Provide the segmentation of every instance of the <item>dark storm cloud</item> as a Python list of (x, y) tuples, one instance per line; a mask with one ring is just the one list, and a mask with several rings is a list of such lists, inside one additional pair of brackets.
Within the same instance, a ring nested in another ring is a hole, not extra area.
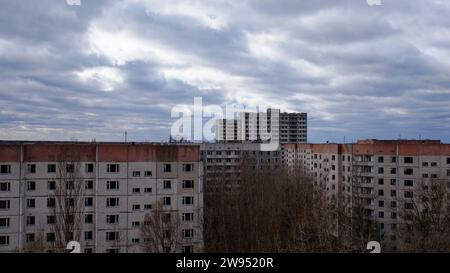
[(306, 1), (291, 0), (207, 1), (161, 1), (144, 0), (126, 1), (82, 1), (82, 6), (68, 6), (64, 0), (30, 1), (0, 1), (0, 139), (39, 139), (122, 140), (124, 130), (135, 140), (167, 140), (171, 127), (170, 110), (177, 104), (191, 106), (195, 97), (202, 97), (204, 104), (244, 103), (248, 105), (269, 104), (291, 110), (309, 112), (310, 141), (347, 141), (365, 138), (429, 137), (450, 141), (450, 21), (448, 17), (450, 6), (446, 1), (383, 0), (383, 6), (368, 6), (365, 0), (332, 1), (328, 0)]

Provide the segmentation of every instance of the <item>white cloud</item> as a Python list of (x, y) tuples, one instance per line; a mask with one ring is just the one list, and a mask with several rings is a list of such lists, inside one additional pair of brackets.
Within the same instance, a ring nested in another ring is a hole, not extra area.
[(124, 83), (124, 79), (119, 69), (114, 67), (97, 67), (93, 68), (89, 68), (81, 71), (75, 72), (75, 74), (82, 82), (89, 83), (93, 83), (99, 86), (102, 90), (106, 92), (113, 91), (119, 86)]

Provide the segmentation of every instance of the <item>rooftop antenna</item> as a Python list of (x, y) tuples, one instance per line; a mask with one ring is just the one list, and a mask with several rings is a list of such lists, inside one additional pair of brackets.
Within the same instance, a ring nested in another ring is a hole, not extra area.
[(124, 136), (125, 134), (125, 143), (127, 143), (127, 132), (126, 130)]

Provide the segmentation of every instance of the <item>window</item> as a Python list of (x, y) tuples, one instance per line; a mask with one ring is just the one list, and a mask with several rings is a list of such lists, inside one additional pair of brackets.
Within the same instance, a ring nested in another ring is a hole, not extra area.
[(145, 210), (149, 210), (152, 209), (152, 205), (150, 204), (145, 204), (144, 207)]
[(383, 211), (379, 211), (378, 216), (380, 218), (384, 218), (384, 212)]
[(33, 233), (30, 233), (26, 234), (26, 241), (27, 243), (34, 242), (35, 240), (35, 234)]
[(47, 184), (48, 191), (49, 190), (51, 191), (56, 189), (56, 182), (54, 181), (48, 181)]
[(133, 238), (132, 241), (133, 244), (139, 244), (140, 243), (140, 239), (138, 238)]
[(50, 215), (48, 216), (47, 217), (47, 224), (52, 225), (56, 223), (56, 216), (54, 215)]
[(49, 242), (55, 242), (56, 238), (55, 233), (51, 232), (49, 233), (47, 233), (46, 236), (46, 241)]
[(110, 173), (119, 173), (119, 164), (107, 164), (107, 172)]
[(133, 177), (140, 177), (141, 175), (140, 171), (133, 171), (132, 174)]
[(378, 195), (380, 196), (384, 196), (384, 190), (380, 189), (379, 191), (378, 189)]
[(404, 157), (404, 163), (407, 164), (412, 164), (413, 162), (413, 157)]
[(85, 254), (88, 254), (93, 253), (93, 249), (91, 248), (85, 248), (84, 251)]
[(431, 166), (433, 167), (437, 167), (437, 162), (431, 162)]
[(133, 206), (132, 204), (132, 210), (140, 210), (141, 208), (142, 207), (138, 204), (134, 204)]
[(405, 204), (405, 209), (406, 209), (410, 210), (414, 208), (414, 207), (413, 203), (407, 202)]
[(85, 199), (85, 207), (92, 207), (93, 205), (93, 199), (92, 197), (88, 197), (86, 198)]
[(380, 200), (378, 203), (379, 208), (380, 207), (384, 207), (384, 201)]
[(194, 187), (194, 181), (192, 180), (183, 180), (182, 184), (182, 188), (185, 189), (193, 189)]
[(2, 246), (9, 245), (9, 236), (0, 236), (0, 245)]
[(152, 193), (152, 188), (145, 188), (144, 192), (145, 190), (145, 193)]
[(26, 222), (28, 226), (32, 226), (35, 225), (35, 216), (27, 216), (26, 221)]
[(397, 173), (397, 169), (395, 168), (391, 168), (390, 173), (391, 174), (396, 174)]
[(8, 228), (10, 225), (10, 218), (0, 218), (0, 228)]
[(109, 207), (115, 207), (119, 206), (119, 198), (107, 198), (106, 206)]
[(92, 224), (93, 222), (93, 214), (86, 214), (85, 217), (85, 223), (88, 224)]
[(135, 228), (139, 227), (140, 226), (140, 222), (138, 221), (133, 221), (132, 223), (132, 227)]
[(194, 197), (192, 196), (186, 196), (182, 197), (182, 204), (185, 205), (193, 205), (194, 203)]
[(3, 182), (1, 183), (0, 184), (0, 192), (9, 192), (11, 190), (10, 183), (8, 182)]
[(10, 174), (11, 172), (11, 166), (9, 165), (0, 165), (0, 174)]
[(152, 175), (152, 171), (145, 171), (144, 176), (147, 177), (151, 177)]
[(413, 180), (404, 180), (404, 186), (411, 187), (414, 185)]
[(192, 229), (183, 229), (182, 234), (183, 234), (183, 238), (190, 239), (188, 238), (193, 238), (194, 234), (194, 230)]
[(379, 178), (378, 180), (378, 184), (380, 185), (384, 185), (384, 179), (383, 178)]
[(447, 169), (447, 176), (450, 176), (450, 169)]
[(56, 204), (56, 199), (54, 198), (47, 198), (47, 207), (50, 208), (54, 208)]
[(411, 168), (407, 168), (404, 170), (404, 174), (407, 175), (413, 175), (413, 169)]
[(48, 164), (47, 167), (47, 172), (50, 173), (56, 173), (56, 164)]
[(85, 181), (85, 189), (88, 190), (92, 190), (93, 188), (93, 182), (92, 180), (89, 180)]
[(429, 174), (427, 173), (423, 173), (422, 176), (422, 178), (428, 178), (429, 176)]
[(34, 164), (28, 164), (27, 167), (27, 172), (32, 174), (36, 173), (36, 165)]
[(27, 199), (27, 208), (35, 208), (35, 199)]
[(74, 164), (70, 163), (68, 164), (66, 164), (66, 172), (69, 173), (74, 173), (75, 168)]
[(75, 182), (73, 181), (66, 181), (66, 189), (69, 190), (74, 190), (75, 188)]
[(163, 189), (171, 189), (171, 181), (169, 180), (164, 180), (163, 183)]
[(194, 219), (194, 213), (182, 213), (182, 221), (189, 222), (189, 221), (193, 221)]
[(396, 184), (396, 179), (391, 179), (390, 184), (393, 186), (397, 185)]
[(171, 197), (163, 197), (163, 204), (166, 206), (170, 206), (171, 204)]
[(413, 192), (409, 191), (405, 191), (404, 193), (404, 197), (407, 198), (413, 198)]
[(106, 218), (106, 222), (109, 224), (118, 224), (119, 222), (119, 215), (107, 215)]
[(85, 172), (88, 173), (93, 173), (94, 171), (94, 164), (92, 163), (86, 163), (85, 166)]
[(27, 184), (27, 191), (35, 191), (36, 189), (36, 183), (33, 181), (28, 181)]
[(450, 157), (447, 157), (446, 162), (449, 166), (450, 164)]
[(133, 188), (132, 191), (134, 194), (140, 193), (140, 188)]
[(391, 219), (396, 219), (397, 217), (397, 213), (396, 212), (392, 212), (391, 215)]
[(192, 172), (194, 167), (193, 168), (193, 164), (184, 164), (182, 165), (183, 171), (184, 172)]
[(119, 239), (119, 232), (106, 232), (106, 241), (118, 241)]
[(429, 165), (428, 162), (422, 162), (422, 166), (425, 167), (427, 167)]
[(182, 246), (182, 253), (191, 253), (195, 252), (192, 250), (194, 249), (192, 245), (185, 245), (187, 246)]
[(384, 168), (380, 167), (379, 169), (378, 167), (378, 174), (383, 174), (384, 172)]
[(74, 207), (75, 205), (75, 199), (73, 198), (66, 198), (65, 201), (65, 206), (68, 207)]
[(11, 201), (7, 200), (0, 200), (0, 209), (9, 209), (11, 205)]
[(119, 181), (107, 181), (107, 189), (110, 190), (118, 190), (119, 188)]
[(396, 208), (397, 206), (397, 202), (395, 201), (391, 201), (391, 208)]
[(391, 190), (391, 197), (396, 197), (397, 193), (396, 190)]
[(106, 253), (111, 254), (116, 254), (120, 253), (120, 249), (116, 248), (110, 248), (112, 249), (108, 249), (107, 248)]
[(166, 172), (171, 172), (171, 164), (164, 164), (163, 168), (163, 172), (168, 173)]
[(380, 156), (379, 158), (378, 156), (378, 161), (379, 163), (383, 163), (384, 161), (384, 157)]
[(91, 241), (93, 238), (93, 232), (91, 231), (85, 231), (84, 233), (84, 237), (85, 241)]

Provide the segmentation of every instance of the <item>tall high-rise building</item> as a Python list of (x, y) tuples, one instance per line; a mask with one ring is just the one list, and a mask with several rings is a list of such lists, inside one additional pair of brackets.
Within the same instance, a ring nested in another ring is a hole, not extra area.
[[(176, 233), (178, 244), (173, 246), (160, 246), (159, 251), (194, 252), (203, 252), (202, 216), (203, 212), (203, 167), (200, 158), (200, 147), (196, 145), (177, 145), (137, 143), (87, 143), (71, 142), (67, 143), (51, 142), (0, 142), (0, 252), (13, 252), (22, 251), (35, 242), (42, 234), (45, 245), (51, 246), (58, 239), (54, 229), (59, 228), (60, 214), (75, 206), (74, 210), (81, 214), (79, 229), (71, 233), (81, 234), (79, 240), (83, 252), (144, 252), (145, 240), (141, 235), (141, 226), (147, 224), (144, 219), (156, 210), (179, 223)], [(58, 201), (64, 190), (63, 201), (63, 210)]]
[(280, 110), (268, 108), (266, 112), (244, 112), (238, 113), (237, 119), (221, 119), (216, 122), (216, 142), (271, 142), (288, 143), (307, 143), (307, 113), (280, 113)]

